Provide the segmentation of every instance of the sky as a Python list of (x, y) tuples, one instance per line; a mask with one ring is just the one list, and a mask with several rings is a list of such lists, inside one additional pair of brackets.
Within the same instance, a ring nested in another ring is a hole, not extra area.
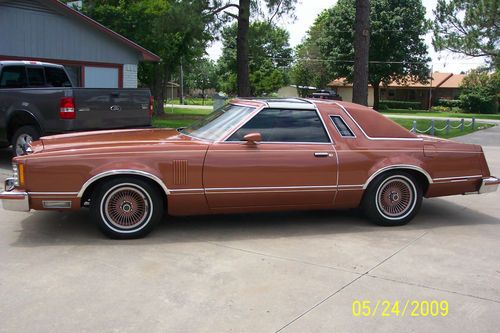
[[(299, 0), (297, 6), (295, 13), (297, 19), (293, 21), (286, 19), (278, 21), (278, 24), (289, 31), (290, 35), (290, 44), (293, 48), (300, 43), (309, 28), (313, 23), (318, 14), (323, 10), (332, 6), (338, 1), (334, 0)], [(430, 65), (434, 71), (458, 73), (478, 67), (484, 63), (484, 59), (467, 57), (447, 52), (435, 52), (431, 44), (432, 36), (430, 32), (425, 39), (428, 46), (428, 51), (432, 61)], [(437, 0), (422, 0), (423, 4), (426, 8), (427, 12), (427, 18), (431, 19), (435, 18), (432, 12), (436, 6)], [(222, 44), (219, 42), (215, 43), (207, 50), (210, 57), (215, 60), (220, 56)]]

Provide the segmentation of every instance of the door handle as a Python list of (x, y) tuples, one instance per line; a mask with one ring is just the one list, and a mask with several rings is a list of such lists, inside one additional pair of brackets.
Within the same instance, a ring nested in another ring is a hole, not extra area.
[(316, 157), (329, 157), (329, 153), (327, 152), (315, 152), (314, 155)]

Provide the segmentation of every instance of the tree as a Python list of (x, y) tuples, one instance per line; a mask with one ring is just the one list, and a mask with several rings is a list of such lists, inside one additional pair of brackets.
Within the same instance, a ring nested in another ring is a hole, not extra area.
[[(292, 13), (295, 8), (296, 0), (238, 0), (238, 5), (230, 0), (212, 0), (213, 4), (211, 8), (211, 14), (216, 15), (222, 12), (237, 20), (236, 39), (236, 70), (237, 92), (238, 96), (245, 97), (251, 96), (249, 58), (249, 40), (248, 36), (250, 27), (250, 19), (252, 12), (263, 15), (266, 10), (261, 9), (262, 3), (267, 10), (267, 13), (269, 17), (268, 22), (271, 24), (274, 18)], [(237, 16), (227, 10), (235, 7), (238, 11)]]
[[(374, 108), (378, 109), (380, 84), (393, 81), (402, 82), (409, 80), (425, 82), (429, 75), (427, 48), (423, 37), (430, 28), (430, 22), (425, 19), (425, 9), (422, 4), (421, 0), (402, 0), (398, 1), (372, 0), (370, 4), (371, 12), (371, 30), (369, 55), (370, 69), (368, 79), (374, 90)], [(355, 0), (339, 0), (336, 5), (325, 12), (328, 17), (325, 24), (322, 36), (319, 42), (320, 48), (330, 73), (333, 78), (345, 77), (348, 82), (353, 82), (354, 36)]]
[(197, 89), (201, 90), (201, 94), (204, 102), (206, 95), (206, 90), (211, 89), (217, 88), (218, 77), (217, 73), (217, 69), (215, 63), (211, 60), (207, 58), (202, 58), (193, 62), (191, 66), (188, 69), (186, 77), (186, 84), (189, 89)]
[[(287, 74), (292, 57), (292, 50), (288, 44), (289, 36), (287, 31), (268, 22), (259, 21), (252, 23), (249, 27), (248, 39), (249, 51), (249, 70), (250, 94), (259, 96), (274, 92), (287, 83), (288, 79)], [(234, 24), (225, 28), (222, 30), (223, 52), (218, 64), (220, 74), (221, 88), (226, 93), (232, 94), (238, 91), (238, 83), (236, 79), (238, 70), (237, 58), (234, 56), (238, 49), (237, 42), (234, 37), (238, 26)]]
[(500, 76), (499, 72), (489, 74), (487, 68), (480, 68), (475, 70), (470, 71), (464, 79), (461, 85), (462, 91), (460, 95), (460, 99), (462, 103), (462, 107), (468, 112), (473, 113), (498, 113), (498, 94), (500, 90)]
[(213, 39), (213, 34), (210, 29), (215, 27), (211, 23), (213, 18), (206, 14), (207, 5), (205, 0), (110, 0), (104, 1), (86, 0), (82, 11), (90, 17), (157, 54), (162, 58), (161, 63), (141, 63), (139, 67), (139, 81), (151, 89), (155, 100), (155, 114), (162, 114), (165, 95), (165, 86), (180, 64), (182, 58), (186, 63), (195, 58), (203, 55), (207, 42)]
[(370, 36), (369, 32), (370, 26), (370, 0), (356, 0), (355, 29), (354, 45), (353, 92), (352, 102), (368, 106), (368, 70)]
[[(298, 45), (295, 50), (295, 58), (296, 60), (291, 70), (291, 81), (299, 87), (303, 86), (307, 87), (312, 86), (322, 89), (332, 80), (326, 68), (324, 60), (320, 51), (319, 41), (322, 36), (325, 22), (328, 18), (327, 12), (323, 11), (316, 19), (314, 23), (307, 32), (306, 36), (300, 45)], [(302, 97), (306, 97), (308, 94), (308, 89), (302, 89), (298, 88), (298, 92)]]
[(459, 53), (473, 57), (488, 57), (492, 65), (499, 69), (500, 67), (500, 39), (499, 24), (500, 16), (498, 0), (438, 0), (436, 9), (434, 11), (435, 16), (434, 23), (434, 31), (433, 44), (436, 51), (448, 50), (452, 52)]

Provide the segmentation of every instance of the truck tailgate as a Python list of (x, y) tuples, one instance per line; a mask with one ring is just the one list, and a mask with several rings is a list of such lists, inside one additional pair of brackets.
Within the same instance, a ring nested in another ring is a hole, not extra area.
[(73, 122), (73, 129), (103, 129), (133, 127), (142, 127), (151, 125), (151, 117), (149, 112), (150, 92), (148, 89), (114, 89), (106, 88), (102, 89), (86, 88), (73, 88), (73, 94), (76, 111), (76, 118)]

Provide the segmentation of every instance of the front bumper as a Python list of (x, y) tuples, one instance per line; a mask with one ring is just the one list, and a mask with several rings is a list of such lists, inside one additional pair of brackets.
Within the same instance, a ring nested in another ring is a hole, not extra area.
[(2, 203), (3, 209), (13, 211), (19, 211), (28, 212), (30, 211), (29, 202), (29, 197), (27, 192), (17, 190), (13, 189), (13, 178), (7, 178), (5, 181), (5, 190), (0, 193), (0, 199)]
[(497, 191), (498, 187), (500, 183), (500, 179), (495, 177), (491, 177), (487, 178), (483, 178), (482, 181), (481, 185), (478, 191), (479, 194), (489, 193)]

